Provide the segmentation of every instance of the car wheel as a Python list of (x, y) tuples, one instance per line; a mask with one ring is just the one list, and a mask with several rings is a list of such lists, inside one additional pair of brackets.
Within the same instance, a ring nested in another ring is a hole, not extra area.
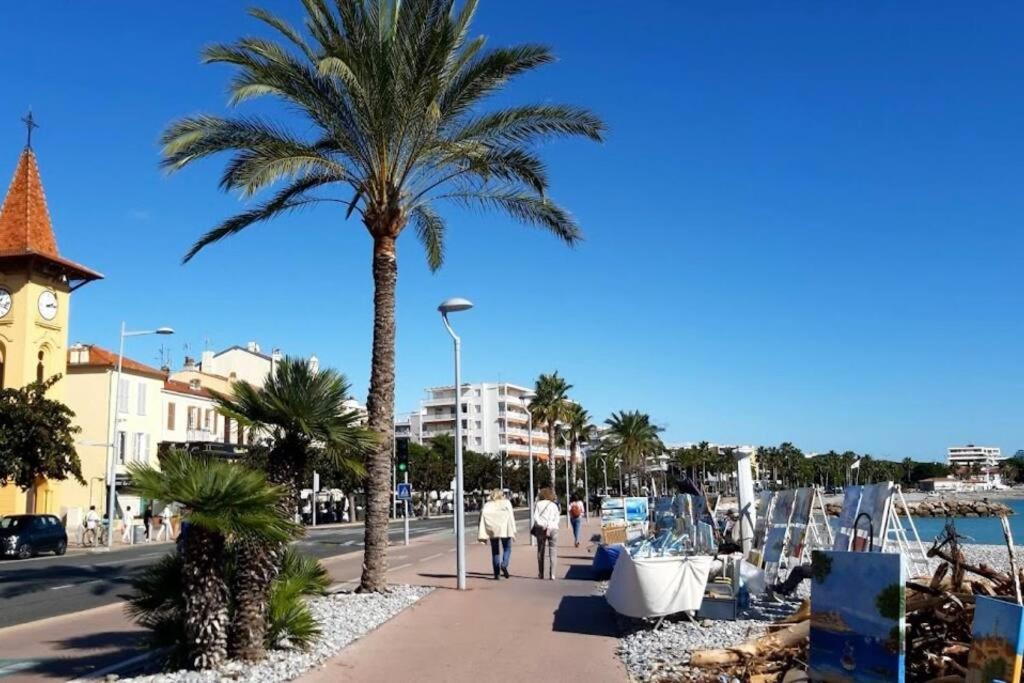
[(32, 555), (32, 548), (28, 543), (24, 543), (18, 547), (17, 552), (17, 557), (20, 559), (29, 559)]
[(62, 540), (58, 542), (58, 543), (54, 551), (56, 556), (61, 556), (65, 554), (67, 547), (67, 542)]

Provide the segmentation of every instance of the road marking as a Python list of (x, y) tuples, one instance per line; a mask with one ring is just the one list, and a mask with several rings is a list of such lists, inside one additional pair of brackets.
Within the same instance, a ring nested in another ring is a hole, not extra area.
[(82, 683), (88, 680), (102, 679), (106, 675), (155, 657), (164, 652), (167, 648), (160, 648), (160, 649), (144, 653), (96, 671), (91, 672), (77, 679), (72, 680), (68, 683)]
[(446, 553), (452, 553), (456, 552), (456, 549), (453, 548), (446, 551)]
[(64, 584), (66, 585), (61, 585), (48, 588), (51, 590), (56, 590), (68, 588), (72, 587), (76, 584)]
[[(0, 678), (23, 670), (32, 668), (40, 662), (33, 660), (0, 660)], [(5, 665), (4, 662), (10, 662)]]
[(437, 553), (421, 559), (419, 562), (423, 562), (438, 558), (439, 557), (443, 556), (443, 552), (439, 553)]
[(355, 544), (357, 542), (353, 540), (349, 540), (341, 544), (341, 545), (346, 546), (351, 546)]
[(410, 566), (414, 563), (409, 562), (411, 563), (406, 563), (392, 567), (391, 566), (391, 571), (397, 571), (405, 568)]

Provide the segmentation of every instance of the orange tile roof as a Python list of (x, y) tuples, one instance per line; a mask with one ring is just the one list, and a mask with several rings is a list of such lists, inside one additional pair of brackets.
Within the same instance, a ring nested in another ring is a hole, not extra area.
[(0, 212), (0, 253), (34, 253), (52, 257), (59, 256), (35, 155), (31, 148), (26, 147), (22, 153)]
[[(118, 355), (113, 352), (95, 345), (85, 345), (88, 351), (88, 360), (84, 362), (78, 362), (72, 363), (72, 355), (76, 351), (68, 350), (68, 370), (85, 367), (117, 369)], [(122, 371), (145, 375), (161, 379), (167, 376), (165, 372), (126, 357), (122, 361)]]
[(208, 398), (213, 398), (212, 394), (208, 389), (201, 387), (197, 389), (192, 387), (189, 383), (168, 379), (164, 380), (164, 389), (171, 392)]

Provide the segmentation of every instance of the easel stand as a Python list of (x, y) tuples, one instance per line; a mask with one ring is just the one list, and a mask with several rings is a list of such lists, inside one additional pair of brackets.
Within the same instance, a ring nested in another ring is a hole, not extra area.
[[(900, 486), (895, 485), (895, 495), (891, 496), (883, 541), (882, 552), (891, 553), (901, 553), (906, 559), (908, 568), (917, 576), (931, 576), (931, 564), (912, 518)], [(899, 514), (899, 509), (896, 504), (897, 497), (904, 511), (903, 515)]]

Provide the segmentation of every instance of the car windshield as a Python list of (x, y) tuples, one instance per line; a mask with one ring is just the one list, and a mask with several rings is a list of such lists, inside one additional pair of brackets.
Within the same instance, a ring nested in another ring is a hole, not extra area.
[(25, 528), (27, 524), (28, 518), (22, 517), (5, 517), (0, 519), (0, 529), (12, 529), (10, 530)]

